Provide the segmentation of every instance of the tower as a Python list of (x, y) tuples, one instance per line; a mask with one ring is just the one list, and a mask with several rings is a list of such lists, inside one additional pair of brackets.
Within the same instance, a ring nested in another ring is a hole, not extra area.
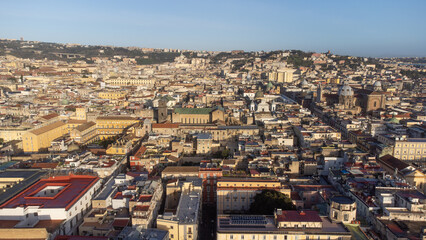
[(317, 88), (317, 94), (316, 101), (317, 103), (322, 102), (323, 96), (323, 91), (322, 86), (320, 83), (319, 86)]
[(157, 114), (157, 122), (159, 123), (163, 123), (167, 121), (167, 103), (166, 99), (162, 98), (161, 98), (158, 103)]

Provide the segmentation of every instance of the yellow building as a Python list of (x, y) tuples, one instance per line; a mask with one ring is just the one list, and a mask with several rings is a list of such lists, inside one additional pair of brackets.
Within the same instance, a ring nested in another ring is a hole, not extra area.
[(274, 72), (270, 72), (268, 75), (269, 81), (274, 82), (282, 83), (286, 83), (293, 82), (293, 71), (294, 73), (295, 69), (284, 69), (286, 70), (281, 70)]
[(29, 128), (23, 127), (7, 127), (3, 128), (0, 128), (0, 139), (3, 139), (4, 143), (5, 142), (16, 140), (22, 140), (22, 136), (29, 130)]
[(76, 120), (87, 120), (87, 117), (86, 108), (76, 108), (75, 117)]
[(71, 129), (70, 137), (76, 142), (81, 144), (85, 144), (90, 142), (96, 139), (97, 135), (96, 123), (92, 122), (88, 122), (78, 126), (72, 130)]
[(102, 99), (104, 99), (115, 100), (123, 98), (126, 96), (126, 92), (120, 91), (101, 91), (103, 92), (99, 92), (98, 97)]
[(23, 146), (24, 152), (37, 152), (49, 148), (51, 145), (51, 141), (64, 135), (67, 133), (67, 124), (61, 121), (57, 121), (46, 126), (36, 129), (28, 131), (24, 134), (23, 139)]
[(118, 141), (112, 144), (107, 148), (106, 153), (108, 155), (125, 155), (130, 152), (130, 151), (132, 147), (132, 143), (131, 141), (119, 140)]
[(96, 119), (97, 134), (98, 134), (100, 139), (104, 139), (110, 137), (123, 133), (123, 130), (128, 127), (138, 122), (139, 121), (135, 118), (126, 116), (101, 116)]

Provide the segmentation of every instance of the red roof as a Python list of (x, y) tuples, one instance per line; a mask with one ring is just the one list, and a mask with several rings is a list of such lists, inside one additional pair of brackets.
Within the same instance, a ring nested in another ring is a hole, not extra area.
[[(67, 210), (91, 188), (99, 179), (98, 177), (85, 175), (70, 175), (68, 176), (58, 176), (40, 180), (36, 183), (11, 199), (0, 206), (0, 208), (11, 208), (31, 206), (38, 206), (41, 208), (64, 208)], [(62, 187), (62, 189), (56, 194), (52, 196), (36, 196), (36, 194), (46, 188), (52, 186)]]
[(302, 211), (291, 210), (287, 211), (282, 211), (282, 215), (277, 215), (277, 221), (280, 222), (322, 222), (322, 220), (319, 215), (318, 212), (314, 211)]
[(115, 219), (113, 223), (113, 226), (116, 227), (120, 227), (124, 228), (124, 227), (128, 226), (129, 222), (129, 219)]

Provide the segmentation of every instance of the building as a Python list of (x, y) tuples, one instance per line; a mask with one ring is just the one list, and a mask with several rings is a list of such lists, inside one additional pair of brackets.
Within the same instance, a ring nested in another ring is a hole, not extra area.
[(196, 166), (167, 166), (162, 172), (162, 178), (165, 179), (169, 179), (188, 178), (198, 178), (199, 170), (200, 167)]
[(114, 100), (123, 99), (126, 97), (126, 92), (120, 91), (103, 91), (98, 93), (98, 97), (102, 99)]
[(172, 121), (173, 123), (196, 124), (202, 124), (211, 123), (217, 121), (225, 121), (225, 116), (224, 111), (220, 108), (175, 108), (173, 113), (172, 116)]
[(356, 205), (355, 201), (348, 197), (342, 196), (336, 196), (331, 199), (329, 214), (330, 219), (335, 222), (350, 223), (355, 220), (356, 220)]
[(126, 78), (116, 77), (112, 77), (110, 78), (105, 80), (105, 82), (107, 85), (114, 86), (153, 86), (155, 83), (155, 79), (141, 78)]
[[(101, 184), (98, 177), (83, 175), (70, 175), (68, 176), (56, 176), (40, 180), (0, 206), (0, 235), (10, 234), (16, 239), (42, 239), (53, 238), (57, 235), (69, 235), (75, 232), (85, 213), (90, 209), (92, 196), (97, 192)], [(17, 233), (15, 235), (10, 233)]]
[(336, 223), (332, 222), (326, 217), (320, 217), (316, 211), (285, 211), (276, 209), (274, 216), (254, 215), (219, 215), (217, 223), (217, 239), (221, 240), (300, 240), (311, 239), (318, 240), (350, 240), (352, 236), (349, 230), (341, 223)]
[[(282, 187), (280, 182), (276, 180), (248, 179), (221, 179), (217, 181), (217, 187), (216, 191), (217, 195), (217, 212), (221, 214), (224, 213), (232, 213), (245, 212), (249, 210), (251, 204), (254, 200), (255, 195), (259, 193), (264, 189), (270, 189), (278, 191), (281, 191)], [(289, 195), (289, 192), (284, 192)]]
[(60, 137), (67, 133), (67, 125), (61, 121), (55, 122), (40, 128), (31, 130), (25, 133), (23, 137), (23, 148), (24, 152), (36, 152), (46, 150), (51, 146), (52, 139), (53, 140)]
[(195, 146), (196, 150), (196, 154), (208, 154), (212, 152), (213, 140), (211, 134), (205, 133), (200, 133), (196, 135), (195, 136), (195, 142), (196, 142)]
[(101, 116), (96, 119), (96, 122), (97, 132), (99, 139), (103, 139), (118, 135), (123, 133), (124, 129), (138, 122), (139, 121), (135, 118), (126, 116)]
[(164, 213), (163, 215), (159, 215), (157, 219), (157, 228), (161, 230), (165, 230), (169, 232), (169, 240), (194, 240), (198, 239), (198, 228), (201, 216), (202, 198), (202, 189), (201, 181), (197, 180), (193, 181), (173, 181), (167, 184), (166, 189), (166, 201)]
[(221, 178), (223, 174), (222, 173), (222, 169), (215, 163), (210, 162), (212, 161), (203, 161), (200, 163), (199, 174), (199, 178), (201, 178), (203, 182), (203, 193), (202, 200), (203, 198), (203, 203), (212, 204), (216, 204), (216, 188), (217, 180)]
[(91, 142), (92, 141), (96, 140), (97, 136), (97, 132), (96, 123), (91, 121), (89, 122), (88, 122), (78, 126), (72, 130), (71, 129), (70, 137), (76, 142), (80, 144), (86, 144)]
[(410, 138), (400, 137), (394, 139), (394, 147), (393, 156), (404, 161), (422, 161), (426, 160), (426, 139), (424, 138)]

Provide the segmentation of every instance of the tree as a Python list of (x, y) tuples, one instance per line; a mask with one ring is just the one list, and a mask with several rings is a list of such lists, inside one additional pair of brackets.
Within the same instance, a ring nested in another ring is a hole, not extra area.
[(221, 155), (223, 159), (228, 158), (228, 157), (230, 154), (230, 150), (228, 149), (224, 149), (221, 154)]
[(254, 202), (251, 204), (249, 212), (250, 214), (263, 215), (272, 215), (275, 209), (290, 210), (295, 210), (296, 208), (289, 197), (282, 193), (272, 190), (265, 189), (254, 197)]

